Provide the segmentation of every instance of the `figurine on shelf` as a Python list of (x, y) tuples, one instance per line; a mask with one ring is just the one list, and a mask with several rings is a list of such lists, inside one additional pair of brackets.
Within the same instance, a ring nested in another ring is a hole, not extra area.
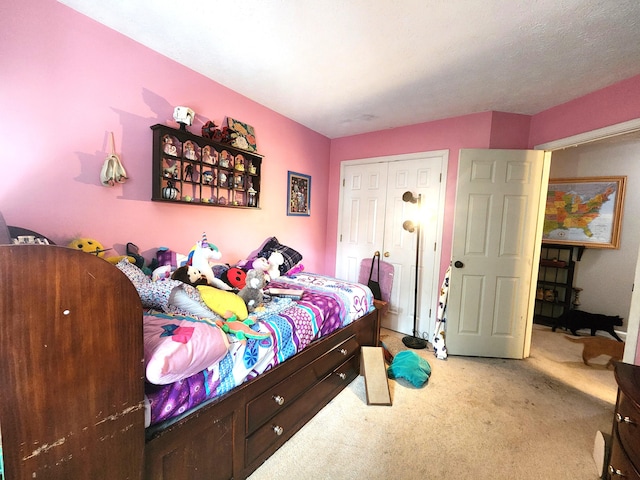
[(214, 134), (217, 129), (217, 125), (212, 121), (207, 121), (202, 127), (202, 136), (206, 138), (212, 139), (214, 138)]
[(222, 187), (227, 187), (228, 183), (227, 182), (227, 176), (225, 173), (221, 172), (220, 171), (219, 178), (219, 185)]
[(173, 140), (171, 136), (167, 135), (163, 136), (163, 140), (164, 148), (163, 146), (164, 153), (169, 154), (167, 155), (177, 156), (177, 149), (175, 145), (173, 144)]
[(238, 189), (243, 187), (244, 180), (242, 175), (238, 175), (234, 176), (234, 186), (237, 190)]
[(231, 143), (237, 135), (237, 133), (225, 126), (221, 129), (216, 126), (213, 122), (206, 122), (202, 129), (203, 136), (207, 138), (211, 139), (219, 143)]
[(187, 159), (192, 160), (196, 160), (196, 155), (195, 148), (192, 142), (189, 141), (184, 144), (184, 157)]
[(184, 178), (185, 180), (188, 179), (192, 181), (193, 179), (193, 166), (190, 164), (189, 164), (185, 166), (184, 173)]
[(214, 183), (214, 176), (212, 170), (202, 171), (202, 183), (205, 184), (209, 184), (209, 185)]
[(164, 167), (163, 172), (163, 176), (167, 178), (171, 178), (176, 179), (178, 178), (178, 173), (177, 168), (178, 170), (178, 165), (177, 163), (170, 167), (168, 166)]
[(230, 168), (230, 155), (228, 151), (223, 149), (221, 153), (220, 151), (220, 158), (219, 163), (220, 167), (225, 168)]
[(215, 165), (215, 158), (211, 153), (211, 147), (208, 145), (203, 148), (203, 154), (202, 158), (203, 162), (208, 164)]
[(248, 195), (248, 206), (251, 207), (256, 207), (256, 195), (257, 191), (253, 188), (252, 184), (247, 191)]
[(257, 173), (257, 169), (255, 165), (251, 162), (250, 161), (248, 168), (249, 173), (253, 175), (254, 175)]
[(174, 200), (178, 198), (179, 191), (175, 186), (172, 181), (167, 181), (166, 188), (165, 186), (162, 190), (162, 197), (166, 199)]

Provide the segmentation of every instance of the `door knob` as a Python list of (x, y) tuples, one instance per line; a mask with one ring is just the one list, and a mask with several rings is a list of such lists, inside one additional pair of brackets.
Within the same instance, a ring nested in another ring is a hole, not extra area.
[(460, 261), (455, 261), (454, 265), (456, 268), (460, 268), (464, 267), (464, 263)]
[(391, 254), (387, 251), (383, 253), (384, 257), (389, 257), (390, 255)]

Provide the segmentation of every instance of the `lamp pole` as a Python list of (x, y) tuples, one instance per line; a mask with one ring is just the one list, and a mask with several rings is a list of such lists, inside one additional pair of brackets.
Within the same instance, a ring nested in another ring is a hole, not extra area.
[[(418, 293), (420, 248), (420, 239), (421, 231), (420, 227), (421, 219), (418, 218), (415, 226), (416, 238), (415, 278), (414, 287), (414, 307), (413, 330), (413, 336), (405, 336), (402, 340), (404, 345), (413, 349), (422, 349), (426, 348), (426, 342), (424, 339), (417, 337)], [(420, 217), (421, 211), (421, 194), (418, 194), (417, 199), (418, 217)]]

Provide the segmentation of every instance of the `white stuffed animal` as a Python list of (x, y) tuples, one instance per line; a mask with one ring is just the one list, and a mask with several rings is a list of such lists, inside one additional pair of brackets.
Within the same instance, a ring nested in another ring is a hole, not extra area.
[(222, 256), (220, 252), (216, 246), (208, 242), (206, 235), (206, 233), (203, 233), (202, 238), (190, 251), (188, 255), (187, 264), (194, 267), (206, 276), (208, 284), (223, 290), (229, 290), (232, 288), (222, 280), (215, 277), (213, 272), (212, 265), (215, 264), (215, 260), (219, 260)]
[(268, 271), (270, 266), (268, 260), (263, 257), (259, 257), (252, 261), (251, 268), (257, 270), (264, 272)]
[(266, 273), (267, 273), (272, 280), (280, 276), (280, 268), (279, 270), (280, 265), (284, 264), (284, 259), (283, 254), (275, 250), (268, 258), (269, 267)]

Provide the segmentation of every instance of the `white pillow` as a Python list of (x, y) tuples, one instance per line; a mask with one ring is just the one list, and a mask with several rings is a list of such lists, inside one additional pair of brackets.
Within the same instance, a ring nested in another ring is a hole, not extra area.
[(166, 312), (168, 313), (186, 315), (212, 319), (219, 319), (221, 318), (208, 308), (202, 299), (198, 290), (194, 286), (182, 283), (174, 288), (173, 288), (169, 297)]

